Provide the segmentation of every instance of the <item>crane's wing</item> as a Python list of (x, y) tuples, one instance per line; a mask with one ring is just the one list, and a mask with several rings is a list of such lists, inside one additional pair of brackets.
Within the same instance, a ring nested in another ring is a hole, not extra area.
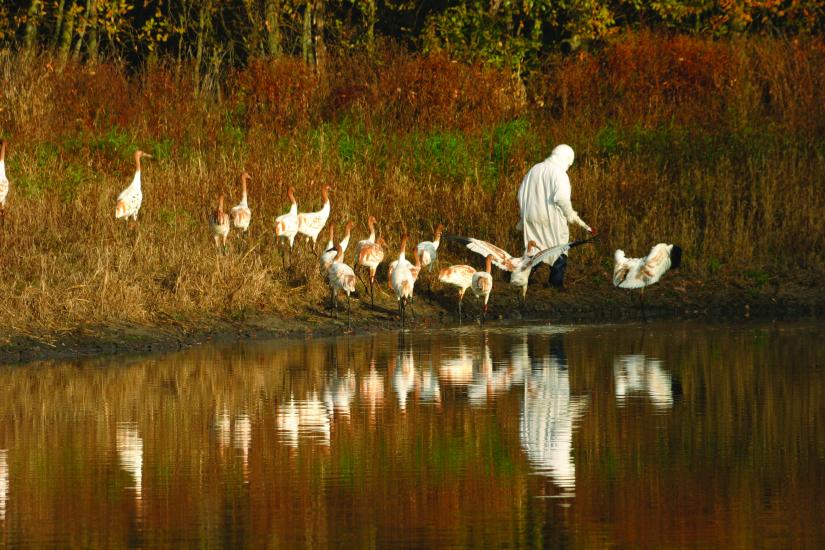
[(458, 242), (464, 244), (468, 249), (481, 255), (486, 258), (489, 254), (493, 256), (492, 262), (499, 268), (506, 271), (513, 271), (512, 256), (502, 249), (490, 243), (478, 239), (452, 235), (446, 235), (446, 239)]
[(541, 263), (549, 256), (556, 254), (565, 254), (569, 249), (591, 242), (598, 237), (594, 236), (587, 239), (583, 239), (551, 247), (538, 252), (521, 264), (520, 269), (523, 270), (531, 269)]
[(648, 255), (644, 259), (644, 263), (640, 270), (640, 275), (646, 284), (652, 284), (658, 281), (661, 277), (671, 266), (670, 252), (667, 244), (658, 244), (653, 247)]

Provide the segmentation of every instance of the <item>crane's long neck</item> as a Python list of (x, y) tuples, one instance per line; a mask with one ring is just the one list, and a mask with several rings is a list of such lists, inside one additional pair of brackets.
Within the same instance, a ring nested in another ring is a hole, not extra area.
[(351, 227), (348, 225), (344, 236), (340, 242), (340, 246), (345, 250), (348, 246), (350, 240), (351, 232)]
[(487, 273), (491, 273), (492, 261), (492, 257), (490, 256), (489, 255), (486, 259), (486, 271)]
[(400, 262), (398, 263), (405, 261), (405, 256), (407, 243), (407, 239), (405, 237), (401, 242), (398, 261)]
[(247, 204), (247, 196), (248, 198), (247, 189), (247, 181), (245, 176), (243, 177), (242, 178), (242, 195), (241, 202), (245, 207)]
[(7, 145), (5, 140), (4, 139), (0, 145), (0, 162), (4, 162), (5, 160), (6, 149)]
[(374, 224), (374, 223), (371, 219), (368, 221), (368, 225), (370, 230), (369, 241), (371, 242), (375, 242), (376, 234)]

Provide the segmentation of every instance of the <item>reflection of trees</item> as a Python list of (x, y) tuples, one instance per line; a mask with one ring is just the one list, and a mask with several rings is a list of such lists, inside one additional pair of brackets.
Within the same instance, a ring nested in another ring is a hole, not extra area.
[(615, 393), (620, 405), (632, 394), (637, 393), (646, 394), (656, 408), (661, 409), (668, 409), (673, 405), (672, 382), (670, 374), (663, 369), (661, 361), (647, 358), (643, 355), (636, 354), (615, 357), (614, 363)]
[(547, 475), (567, 493), (574, 493), (576, 480), (572, 444), (574, 424), (583, 414), (587, 404), (586, 398), (571, 397), (569, 374), (564, 359), (563, 350), (552, 349), (551, 354), (540, 358), (535, 364), (527, 378), (524, 388), (524, 398), (520, 423), (521, 441), (530, 462), (539, 472)]

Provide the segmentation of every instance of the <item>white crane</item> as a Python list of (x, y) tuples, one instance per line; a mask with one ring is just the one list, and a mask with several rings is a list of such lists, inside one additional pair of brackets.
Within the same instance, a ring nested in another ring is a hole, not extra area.
[(640, 258), (627, 258), (623, 250), (619, 249), (615, 251), (614, 256), (615, 262), (613, 276), (613, 283), (616, 287), (626, 289), (640, 289), (640, 301), (643, 320), (646, 320), (644, 305), (644, 289), (648, 286), (657, 283), (664, 274), (671, 268), (677, 269), (681, 265), (682, 249), (677, 245), (660, 243), (653, 246), (647, 256)]
[(459, 315), (459, 323), (462, 319), (462, 303), (465, 292), (471, 286), (473, 276), (476, 271), (472, 266), (460, 264), (444, 268), (438, 273), (438, 281), (458, 287), (459, 291), (458, 309)]
[(492, 256), (492, 261), (498, 268), (511, 273), (510, 284), (520, 290), (520, 298), (521, 306), (525, 305), (526, 296), (530, 275), (533, 269), (539, 265), (550, 256), (564, 254), (572, 248), (591, 242), (596, 236), (548, 248), (540, 251), (534, 240), (529, 241), (524, 253), (521, 257), (514, 257), (502, 249), (488, 242), (479, 239), (457, 236), (449, 236), (448, 239), (462, 243), (470, 250), (486, 257)]
[(134, 153), (136, 169), (132, 182), (120, 194), (117, 199), (115, 211), (115, 219), (131, 219), (134, 224), (137, 220), (138, 214), (142, 203), (141, 174), (141, 158), (151, 158), (153, 157), (149, 154), (139, 150)]
[[(402, 326), (404, 325), (405, 319), (406, 307), (412, 298), (415, 284), (415, 279), (411, 270), (412, 264), (405, 258), (406, 246), (409, 236), (405, 235), (402, 237), (398, 260), (391, 274), (391, 284), (399, 305), (399, 313)], [(414, 249), (414, 255), (417, 255), (417, 249)]]
[(0, 141), (0, 216), (4, 216), (5, 212), (7, 198), (10, 186), (6, 173), (5, 166), (5, 160), (7, 145), (6, 139), (5, 140)]
[(444, 228), (443, 224), (438, 224), (435, 230), (433, 241), (425, 241), (419, 242), (416, 248), (423, 267), (427, 267), (429, 272), (432, 272), (434, 266), (437, 261), (437, 253), (440, 243), (441, 236)]
[[(276, 237), (278, 241), (279, 247), (283, 246), (284, 239), (288, 241), (290, 253), (290, 266), (292, 262), (292, 252), (295, 238), (298, 232), (298, 206), (294, 194), (295, 188), (290, 186), (287, 191), (287, 195), (291, 203), (290, 210), (286, 213), (277, 217), (275, 229)], [(282, 259), (285, 257), (282, 253)]]
[(329, 197), (329, 193), (331, 186), (325, 185), (322, 189), (323, 204), (321, 210), (313, 212), (302, 213), (298, 213), (298, 233), (304, 235), (311, 241), (313, 250), (315, 249), (317, 238), (323, 228), (326, 224), (330, 214), (331, 209)]
[(337, 296), (337, 292), (340, 290), (344, 291), (347, 297), (347, 319), (348, 327), (351, 328), (351, 306), (350, 297), (351, 293), (355, 291), (356, 277), (354, 272), (351, 267), (343, 262), (343, 257), (344, 253), (340, 244), (336, 244), (335, 248), (337, 255), (335, 260), (329, 269), (327, 274), (331, 290), (332, 304), (335, 311), (336, 318), (338, 317)]
[(220, 194), (218, 208), (210, 213), (209, 218), (210, 228), (217, 248), (222, 248), (226, 253), (226, 240), (230, 230), (230, 216), (224, 210), (224, 195)]
[(491, 268), (493, 260), (493, 254), (487, 256), (486, 260), (485, 271), (478, 271), (473, 274), (470, 288), (478, 300), (483, 301), (483, 307), (481, 321), (485, 321), (488, 309), (488, 300), (493, 287), (493, 281), (491, 273)]
[[(337, 256), (337, 251), (334, 245), (334, 232), (333, 225), (330, 225), (329, 232), (329, 240), (326, 248), (319, 258), (319, 266), (322, 273), (326, 273), (329, 269)], [(345, 227), (345, 232), (344, 236), (339, 243), (341, 247), (342, 253), (346, 252), (351, 235), (351, 231), (354, 225), (352, 221), (348, 221)]]
[(252, 177), (245, 171), (241, 174), (242, 196), (241, 201), (231, 209), (230, 213), (233, 226), (238, 229), (244, 232), (248, 230), (251, 220), (251, 210), (248, 205), (247, 183)]

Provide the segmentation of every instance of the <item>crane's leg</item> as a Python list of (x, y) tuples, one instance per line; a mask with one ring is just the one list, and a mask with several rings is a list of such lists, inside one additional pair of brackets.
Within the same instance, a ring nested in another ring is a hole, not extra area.
[(370, 274), (370, 279), (369, 277), (370, 285), (370, 292), (371, 304), (373, 308), (374, 306), (374, 273), (371, 269)]
[(348, 328), (351, 329), (351, 307), (350, 294), (351, 293), (347, 292), (347, 320)]
[(458, 308), (459, 318), (459, 323), (461, 326), (462, 322), (462, 305), (464, 293), (464, 291), (460, 289), (459, 294)]
[(358, 279), (361, 283), (364, 288), (365, 293), (366, 293), (368, 289), (368, 285), (367, 284), (361, 276), (359, 272), (358, 266), (356, 264), (356, 268), (354, 270)]
[(333, 305), (335, 313), (336, 321), (338, 318), (338, 312), (337, 297), (337, 293), (333, 288)]

